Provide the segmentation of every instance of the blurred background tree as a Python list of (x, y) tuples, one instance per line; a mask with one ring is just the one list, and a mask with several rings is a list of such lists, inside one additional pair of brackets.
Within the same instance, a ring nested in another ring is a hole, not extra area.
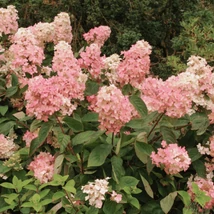
[(132, 44), (139, 40), (143, 39), (149, 42), (153, 48), (151, 59), (152, 63), (151, 70), (153, 74), (165, 79), (169, 76), (185, 69), (186, 61), (191, 54), (202, 56), (211, 64), (213, 64), (214, 52), (214, 30), (213, 26), (214, 14), (214, 0), (192, 0), (190, 1), (182, 0), (109, 0), (24, 0), (0, 0), (0, 7), (5, 7), (10, 4), (15, 5), (19, 13), (19, 27), (26, 27), (38, 22), (51, 22), (56, 15), (60, 12), (66, 12), (70, 14), (73, 31), (73, 38), (72, 47), (76, 53), (85, 43), (83, 39), (82, 34), (94, 27), (101, 25), (108, 25), (112, 31), (111, 36), (105, 44), (103, 48), (103, 53), (107, 56), (114, 53), (120, 53), (120, 51), (129, 49)]

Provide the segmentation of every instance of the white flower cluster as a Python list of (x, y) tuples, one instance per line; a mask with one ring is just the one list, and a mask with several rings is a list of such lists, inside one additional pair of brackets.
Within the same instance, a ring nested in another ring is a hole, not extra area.
[(89, 204), (96, 207), (97, 208), (101, 208), (102, 206), (103, 200), (105, 200), (105, 198), (104, 196), (107, 191), (108, 193), (108, 186), (109, 182), (107, 181), (111, 178), (107, 177), (106, 179), (96, 179), (95, 182), (90, 182), (86, 185), (81, 188), (84, 191), (82, 192), (87, 194), (89, 195), (85, 197), (85, 200), (89, 200)]
[[(103, 200), (105, 200), (105, 195), (108, 191), (108, 186), (109, 182), (107, 181), (111, 178), (108, 177), (104, 179), (97, 179), (93, 182), (89, 182), (87, 185), (83, 186), (82, 187), (83, 193), (89, 194), (85, 197), (86, 202), (88, 200), (89, 200), (89, 204), (96, 207), (97, 208), (101, 208), (103, 203)], [(121, 194), (117, 194), (114, 190), (110, 195), (111, 195), (110, 200), (114, 201), (117, 203), (118, 203), (122, 200), (122, 196)]]

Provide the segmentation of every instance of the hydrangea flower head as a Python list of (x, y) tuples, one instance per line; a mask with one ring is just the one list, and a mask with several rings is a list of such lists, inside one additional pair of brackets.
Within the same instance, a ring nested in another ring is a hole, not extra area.
[(150, 60), (149, 56), (151, 53), (151, 47), (147, 41), (142, 40), (140, 41), (139, 41), (135, 44), (127, 51), (123, 51), (122, 53), (124, 56), (124, 58), (119, 65), (117, 69), (118, 79), (122, 86), (123, 85), (128, 84), (128, 83), (135, 87), (139, 88), (139, 86), (145, 78), (148, 73), (149, 75), (150, 64)]
[(98, 46), (102, 46), (107, 39), (109, 38), (111, 31), (111, 29), (107, 26), (98, 26), (100, 27), (96, 27), (92, 29), (87, 33), (83, 34), (84, 39), (86, 40), (88, 44), (93, 43), (97, 44)]
[(130, 102), (129, 101), (128, 97), (123, 95), (120, 89), (118, 89), (115, 85), (111, 85), (109, 86), (105, 86), (101, 87), (97, 95), (98, 96), (89, 97), (88, 99), (91, 104), (89, 108), (90, 110), (94, 111), (99, 114), (100, 129), (103, 130), (107, 130), (108, 133), (118, 133), (123, 125), (125, 125), (125, 123), (129, 122), (133, 116), (134, 112), (134, 108)]
[(18, 12), (15, 8), (14, 6), (10, 5), (6, 7), (8, 8), (6, 9), (4, 8), (0, 8), (0, 38), (4, 32), (5, 36), (6, 35), (15, 33), (18, 29), (18, 21), (17, 23), (18, 16)]
[(13, 38), (13, 43), (10, 47), (9, 49), (15, 58), (12, 61), (12, 69), (21, 67), (23, 74), (21, 75), (25, 76), (25, 73), (28, 73), (32, 75), (38, 72), (37, 70), (37, 66), (41, 66), (43, 59), (45, 58), (43, 48), (39, 46), (39, 43), (30, 29), (20, 28), (19, 28)]
[(72, 28), (71, 26), (69, 14), (64, 12), (60, 12), (54, 19), (53, 25), (54, 27), (54, 44), (56, 44), (60, 41), (64, 41), (68, 43), (71, 43), (72, 39)]
[(13, 140), (8, 137), (6, 137), (2, 134), (0, 134), (0, 159), (5, 159), (10, 158), (13, 153), (18, 149), (18, 147), (13, 141)]
[(101, 56), (101, 52), (100, 48), (97, 44), (93, 43), (89, 45), (91, 46), (86, 47), (85, 51), (81, 52), (80, 55), (81, 58), (78, 59), (80, 65), (82, 69), (87, 69), (87, 71), (91, 74), (92, 78), (97, 79), (101, 78), (100, 77), (101, 71), (104, 67), (104, 56)]
[(105, 195), (108, 191), (108, 183), (109, 185), (108, 178), (109, 180), (108, 176), (106, 179), (97, 179), (93, 182), (89, 182), (87, 185), (83, 186), (82, 187), (83, 193), (85, 193), (88, 195), (85, 198), (85, 200), (89, 200), (89, 204), (96, 207), (97, 208), (101, 208), (103, 203), (102, 201), (105, 200)]
[(165, 172), (168, 174), (174, 175), (180, 172), (181, 171), (186, 171), (189, 167), (191, 163), (191, 159), (189, 157), (187, 152), (183, 146), (183, 148), (178, 146), (177, 144), (169, 144), (167, 145), (165, 141), (162, 141), (162, 147), (164, 148), (159, 148), (157, 153), (154, 152), (154, 150), (151, 154), (152, 163), (156, 165), (158, 167), (163, 167)]
[(34, 172), (34, 174), (35, 178), (39, 180), (42, 183), (46, 183), (52, 179), (54, 172), (54, 162), (55, 158), (49, 153), (44, 152), (40, 152), (40, 154), (34, 158), (34, 159), (30, 164), (28, 167), (28, 169)]

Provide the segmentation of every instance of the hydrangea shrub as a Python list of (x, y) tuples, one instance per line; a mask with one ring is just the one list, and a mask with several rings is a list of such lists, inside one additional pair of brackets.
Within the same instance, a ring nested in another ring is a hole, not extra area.
[[(0, 143), (1, 147), (0, 156), (0, 212), (41, 213), (103, 213), (108, 214), (143, 213), (210, 213), (214, 208), (214, 185), (213, 181), (214, 135), (213, 130), (214, 116), (214, 77), (211, 66), (201, 56), (191, 56), (188, 60), (186, 70), (176, 76), (171, 76), (166, 81), (153, 76), (150, 72), (150, 56), (152, 49), (148, 42), (141, 40), (132, 45), (129, 50), (109, 56), (102, 55), (102, 47), (112, 32), (108, 26), (98, 26), (82, 36), (88, 44), (77, 53), (72, 52), (72, 29), (68, 14), (62, 13), (57, 15), (52, 23), (39, 23), (26, 28), (18, 28), (17, 19), (17, 12), (13, 6), (0, 9), (0, 15), (5, 21), (0, 27)], [(51, 54), (46, 51), (53, 46)]]

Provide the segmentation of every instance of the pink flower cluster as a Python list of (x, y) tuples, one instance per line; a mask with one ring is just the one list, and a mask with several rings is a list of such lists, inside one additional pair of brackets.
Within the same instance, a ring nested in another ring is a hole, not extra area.
[(143, 40), (139, 41), (135, 44), (127, 51), (123, 51), (122, 53), (124, 56), (124, 58), (119, 65), (117, 69), (118, 79), (119, 82), (123, 85), (130, 83), (133, 86), (138, 88), (139, 86), (145, 78), (148, 73), (149, 75), (150, 65), (150, 60), (149, 56), (151, 53), (151, 47), (148, 42), (147, 42)]
[[(82, 187), (83, 193), (86, 193), (87, 195), (85, 198), (85, 200), (89, 200), (89, 204), (96, 207), (97, 208), (101, 208), (103, 203), (102, 201), (105, 200), (105, 194), (108, 193), (108, 186), (109, 182), (107, 181), (111, 178), (107, 177), (106, 179), (97, 179), (93, 182), (89, 182), (87, 185), (83, 186)], [(118, 203), (122, 200), (122, 195), (120, 194), (118, 194), (114, 191), (113, 191), (110, 199)]]
[[(188, 61), (188, 67), (185, 72), (180, 73), (176, 76), (171, 76), (165, 81), (155, 78), (150, 77), (145, 79), (141, 85), (142, 98), (148, 107), (149, 111), (157, 111), (160, 113), (164, 113), (170, 117), (179, 118), (187, 114), (191, 114), (195, 112), (199, 106), (205, 108), (209, 110), (214, 110), (214, 88), (213, 90), (214, 82), (214, 76), (212, 73), (212, 68), (208, 66), (206, 60), (200, 57), (191, 56)], [(210, 115), (210, 120), (213, 121), (213, 112)]]
[(117, 133), (120, 131), (121, 127), (125, 125), (125, 123), (129, 122), (133, 116), (134, 112), (134, 109), (132, 105), (129, 101), (128, 97), (123, 95), (120, 89), (118, 89), (115, 85), (112, 85), (108, 86), (103, 86), (99, 91), (96, 97), (95, 96), (91, 97), (89, 97), (88, 101), (92, 103), (91, 104), (89, 108), (99, 114), (100, 129), (103, 130), (107, 130), (107, 133)]
[(15, 69), (21, 67), (21, 68), (23, 72), (23, 76), (25, 76), (25, 73), (28, 73), (32, 75), (36, 73), (37, 73), (37, 66), (41, 66), (43, 59), (45, 58), (43, 48), (39, 46), (39, 44), (32, 32), (28, 29), (23, 28), (19, 28), (19, 29), (13, 38), (13, 44), (11, 45), (9, 50), (10, 50), (14, 57), (12, 61), (12, 69)]
[(203, 208), (206, 209), (213, 209), (214, 207), (214, 183), (210, 180), (206, 179), (196, 176), (193, 181), (191, 176), (187, 183), (189, 189), (188, 192), (194, 202), (195, 195), (192, 188), (192, 184), (193, 182), (198, 185), (199, 189), (206, 193), (205, 194), (211, 198), (205, 205)]
[(46, 121), (48, 120), (48, 116), (53, 115), (57, 110), (58, 112), (60, 108), (63, 104), (62, 96), (59, 91), (59, 86), (55, 83), (57, 83), (56, 77), (53, 77), (49, 79), (45, 79), (41, 75), (36, 77), (32, 78), (28, 81), (28, 90), (27, 90), (25, 95), (25, 99), (27, 102), (26, 107), (26, 111), (29, 116), (33, 116), (35, 115), (37, 119), (43, 120)]
[(100, 77), (101, 71), (104, 67), (104, 63), (103, 61), (105, 57), (103, 55), (101, 58), (101, 52), (100, 48), (97, 44), (93, 43), (90, 46), (86, 47), (86, 50), (80, 53), (80, 57), (78, 60), (81, 67), (81, 68), (86, 69), (87, 69), (87, 73), (88, 71), (94, 79), (99, 79)]
[(83, 74), (79, 66), (77, 61), (74, 57), (73, 53), (69, 44), (61, 40), (55, 47), (55, 54), (53, 60), (53, 69), (57, 72), (57, 76), (49, 77), (51, 78), (46, 79), (41, 76), (38, 76), (29, 80), (28, 85), (28, 89), (25, 95), (25, 99), (27, 100), (27, 106), (26, 104), (27, 113), (32, 116), (35, 115), (39, 119), (46, 121), (48, 120), (48, 116), (52, 115), (59, 110), (63, 115), (71, 115), (76, 108), (76, 104), (71, 99), (78, 99), (82, 100), (84, 97), (85, 84), (87, 80), (87, 75)]
[(187, 152), (183, 146), (183, 148), (178, 146), (177, 144), (169, 144), (167, 145), (165, 141), (164, 142), (163, 140), (161, 144), (163, 148), (159, 148), (157, 154), (153, 151), (151, 154), (152, 163), (156, 165), (158, 167), (162, 167), (167, 174), (175, 175), (176, 174), (182, 171), (186, 171), (189, 167), (191, 163), (191, 159), (189, 157)]
[(6, 35), (15, 33), (17, 31), (18, 27), (18, 21), (17, 23), (18, 16), (18, 12), (15, 8), (14, 6), (10, 5), (6, 7), (8, 8), (7, 9), (3, 8), (0, 8), (0, 38), (4, 32), (5, 36)]
[(97, 44), (100, 48), (109, 37), (111, 33), (111, 29), (107, 26), (98, 26), (100, 27), (96, 27), (92, 29), (87, 33), (83, 34), (84, 39), (86, 40), (88, 44), (93, 43)]
[(55, 158), (49, 153), (44, 152), (40, 152), (40, 154), (34, 158), (34, 159), (30, 164), (28, 167), (28, 169), (34, 172), (34, 174), (35, 178), (39, 180), (42, 183), (46, 183), (52, 179), (54, 172), (54, 162)]
[(198, 85), (198, 79), (195, 75), (188, 72), (184, 72), (176, 76), (173, 76), (164, 81), (160, 79), (150, 77), (145, 79), (141, 87), (142, 94), (141, 98), (143, 99), (146, 104), (149, 111), (157, 111), (160, 113), (164, 113), (170, 117), (179, 118), (187, 114), (191, 113), (192, 105), (193, 100), (196, 100), (196, 98), (200, 92)]
[(54, 26), (53, 23), (44, 23), (40, 22), (36, 24), (33, 26), (27, 28), (30, 29), (33, 34), (39, 43), (40, 48), (41, 47), (44, 47), (44, 44), (48, 42), (53, 42), (55, 34), (54, 30)]
[(27, 131), (26, 132), (23, 137), (23, 139), (26, 143), (26, 147), (30, 147), (31, 141), (36, 138), (38, 137), (38, 132), (37, 131), (33, 132)]
[(71, 43), (72, 39), (72, 28), (71, 26), (69, 14), (64, 12), (60, 12), (54, 19), (53, 25), (54, 27), (54, 44), (56, 44), (60, 41), (62, 40), (68, 43)]
[(0, 159), (6, 159), (11, 157), (14, 152), (18, 149), (18, 147), (13, 141), (13, 139), (11, 139), (8, 137), (6, 137), (2, 134), (0, 134)]

